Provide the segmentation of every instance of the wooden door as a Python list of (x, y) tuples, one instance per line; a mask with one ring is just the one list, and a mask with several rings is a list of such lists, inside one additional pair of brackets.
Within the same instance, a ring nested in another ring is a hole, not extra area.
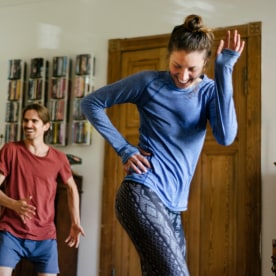
[[(220, 28), (215, 30), (216, 39), (214, 49), (216, 48), (220, 39), (224, 39), (226, 31), (230, 29), (238, 29), (246, 43), (245, 50), (235, 67), (233, 77), (236, 107), (239, 125), (238, 135), (232, 146), (224, 147), (217, 144), (208, 128), (205, 144), (191, 186), (188, 210), (183, 213), (184, 229), (187, 241), (187, 260), (191, 276), (211, 276), (218, 275), (239, 276), (246, 275), (251, 276), (260, 275), (260, 226), (261, 221), (260, 198), (260, 108), (261, 104), (260, 97), (261, 25), (258, 21), (250, 24), (225, 28)], [(141, 275), (139, 260), (136, 252), (128, 237), (115, 218), (114, 205), (114, 197), (124, 175), (121, 161), (110, 146), (106, 143), (105, 152), (105, 166), (103, 190), (100, 275), (136, 276)], [(110, 83), (141, 70), (148, 69), (152, 70), (167, 69), (166, 48), (169, 35), (162, 35), (129, 39), (115, 39), (109, 41), (109, 64), (108, 79)], [(133, 104), (113, 106), (107, 112), (114, 124), (130, 143), (137, 144), (139, 119), (138, 112)], [(206, 74), (213, 78), (214, 65), (213, 67), (214, 54)]]

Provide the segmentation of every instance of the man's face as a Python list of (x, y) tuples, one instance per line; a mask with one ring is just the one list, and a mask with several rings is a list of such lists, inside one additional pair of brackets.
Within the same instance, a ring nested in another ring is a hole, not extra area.
[(24, 115), (23, 121), (22, 125), (24, 133), (26, 139), (30, 140), (41, 139), (43, 140), (44, 136), (44, 133), (49, 129), (50, 125), (49, 123), (44, 124), (42, 120), (39, 118), (38, 113), (34, 110), (27, 110)]

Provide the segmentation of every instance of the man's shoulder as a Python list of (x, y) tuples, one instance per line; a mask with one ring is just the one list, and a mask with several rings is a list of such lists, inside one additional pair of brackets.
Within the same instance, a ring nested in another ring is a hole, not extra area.
[(62, 151), (61, 150), (49, 145), (49, 150), (58, 155), (65, 156), (67, 155)]
[(1, 149), (1, 150), (4, 149), (14, 149), (21, 148), (23, 145), (24, 147), (24, 145), (23, 141), (8, 141), (10, 142), (6, 142)]
[(53, 158), (58, 158), (59, 161), (64, 162), (62, 161), (67, 160), (67, 157), (65, 153), (59, 149), (56, 148), (52, 146), (49, 146), (49, 152), (52, 154), (50, 155), (55, 157)]

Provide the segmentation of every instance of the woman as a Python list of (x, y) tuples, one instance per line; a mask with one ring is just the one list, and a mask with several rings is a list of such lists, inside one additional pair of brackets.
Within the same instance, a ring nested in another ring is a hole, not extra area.
[[(185, 259), (186, 247), (180, 212), (186, 210), (191, 180), (205, 139), (207, 120), (210, 124), (215, 138), (221, 145), (229, 145), (234, 141), (237, 131), (236, 115), (233, 98), (232, 77), (233, 67), (243, 50), (244, 46), (239, 34), (235, 30), (232, 39), (228, 30), (225, 41), (221, 41), (217, 50), (217, 57), (215, 63), (215, 80), (211, 80), (204, 74), (204, 70), (210, 56), (213, 43), (213, 32), (204, 26), (201, 17), (197, 15), (189, 15), (183, 24), (175, 27), (172, 32), (168, 45), (169, 61), (169, 71), (143, 71), (100, 89), (82, 99), (82, 109), (87, 118), (111, 145), (121, 158), (124, 168), (127, 173), (117, 194), (116, 201), (116, 213), (118, 219), (127, 232), (134, 244), (140, 256), (143, 275), (189, 275)], [(139, 142), (137, 146), (130, 144), (111, 123), (104, 110), (113, 104), (132, 103), (136, 105), (140, 115)]]

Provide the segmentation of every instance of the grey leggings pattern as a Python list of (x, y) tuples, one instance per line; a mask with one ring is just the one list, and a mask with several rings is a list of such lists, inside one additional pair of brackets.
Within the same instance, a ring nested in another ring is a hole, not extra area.
[(143, 276), (189, 276), (189, 274), (185, 258), (186, 244), (182, 225), (180, 212), (172, 212), (162, 203), (158, 197), (152, 190), (145, 186), (134, 182), (124, 181), (118, 191), (116, 198), (116, 215), (119, 221), (126, 231), (135, 246), (140, 258), (142, 272)]

